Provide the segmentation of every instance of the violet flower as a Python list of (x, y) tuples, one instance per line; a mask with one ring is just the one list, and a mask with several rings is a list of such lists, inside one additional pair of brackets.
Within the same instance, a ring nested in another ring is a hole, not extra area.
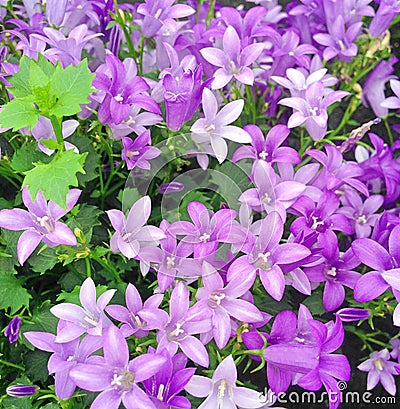
[(238, 148), (233, 155), (232, 160), (234, 163), (245, 158), (250, 158), (254, 160), (263, 160), (271, 163), (286, 162), (294, 164), (298, 164), (300, 162), (300, 158), (297, 152), (293, 149), (289, 147), (283, 147), (281, 146), (287, 138), (290, 132), (290, 130), (284, 125), (276, 125), (269, 130), (265, 138), (258, 126), (250, 124), (245, 126), (244, 129), (252, 138), (251, 146), (243, 146)]
[(156, 409), (147, 394), (136, 384), (150, 378), (158, 372), (166, 362), (166, 358), (158, 354), (143, 354), (129, 361), (129, 351), (127, 343), (124, 337), (118, 328), (114, 327), (110, 327), (104, 340), (104, 358), (102, 362), (78, 364), (71, 370), (70, 375), (71, 379), (81, 388), (93, 392), (101, 392), (92, 403), (91, 408), (107, 407), (109, 409), (119, 409), (121, 402), (128, 409), (135, 409), (139, 407), (151, 409)]
[[(49, 374), (55, 374), (55, 390), (57, 397), (61, 400), (69, 399), (74, 393), (76, 388), (76, 384), (70, 377), (70, 371), (79, 363), (89, 362), (95, 358), (88, 357), (103, 346), (103, 339), (100, 337), (87, 336), (81, 341), (77, 338), (71, 341), (63, 343), (56, 342), (56, 336), (50, 333), (29, 331), (23, 334), (33, 346), (41, 350), (48, 352), (52, 352), (47, 365)], [(66, 327), (66, 321), (59, 321), (58, 330), (61, 331)]]
[(245, 275), (238, 274), (225, 286), (220, 274), (208, 263), (204, 261), (202, 279), (203, 283), (203, 287), (199, 288), (196, 294), (197, 303), (191, 308), (191, 313), (195, 315), (208, 316), (211, 314), (212, 328), (212, 334), (219, 349), (223, 349), (227, 344), (231, 334), (231, 317), (246, 323), (251, 323), (261, 321), (263, 317), (260, 311), (253, 305), (249, 302), (241, 298), (251, 287), (255, 280), (255, 270)]
[(20, 328), (22, 320), (19, 316), (15, 316), (9, 323), (6, 328), (4, 332), (4, 336), (8, 337), (10, 343), (13, 343), (17, 341), (19, 336)]
[(392, 90), (395, 95), (396, 96), (389, 97), (384, 100), (381, 104), (381, 107), (385, 108), (394, 109), (400, 109), (400, 81), (392, 79), (391, 81), (390, 79), (390, 85)]
[(114, 295), (116, 291), (115, 289), (107, 290), (97, 298), (95, 284), (91, 278), (87, 278), (82, 284), (79, 295), (79, 299), (82, 307), (71, 303), (64, 303), (53, 306), (50, 310), (53, 315), (67, 322), (67, 324), (61, 328), (59, 328), (55, 342), (62, 343), (71, 341), (79, 337), (85, 333), (95, 336), (101, 336), (104, 328), (108, 327), (113, 324), (104, 313), (104, 309)]
[(386, 391), (393, 396), (396, 394), (396, 384), (393, 375), (399, 375), (396, 369), (397, 363), (390, 361), (390, 356), (389, 352), (386, 348), (378, 352), (377, 350), (371, 353), (369, 358), (357, 367), (360, 371), (368, 372), (367, 385), (367, 390), (374, 389), (379, 381)]
[(68, 1), (66, 0), (47, 0), (46, 3), (46, 16), (48, 21), (50, 25), (60, 26), (62, 23), (64, 19), (65, 14)]
[[(159, 371), (152, 377), (142, 382), (146, 392), (157, 409), (167, 409), (171, 407), (178, 409), (187, 409), (191, 407), (190, 402), (186, 396), (177, 396), (183, 390), (194, 374), (196, 368), (186, 368), (187, 360), (183, 353), (180, 353), (170, 356), (167, 350), (163, 350), (157, 353), (165, 357), (166, 361)], [(157, 352), (149, 348), (149, 353), (155, 353)]]
[(388, 61), (382, 60), (378, 63), (368, 76), (363, 86), (362, 99), (363, 105), (367, 107), (370, 106), (377, 117), (382, 118), (388, 116), (388, 108), (381, 104), (385, 102), (385, 89), (386, 83), (393, 79), (397, 78), (394, 74), (395, 70), (393, 66), (399, 61), (397, 57), (391, 56)]
[(32, 385), (14, 384), (15, 385), (11, 385), (6, 388), (6, 394), (9, 396), (19, 398), (17, 397), (22, 397), (31, 396), (36, 394), (38, 389), (36, 386)]
[(395, 0), (381, 0), (377, 11), (370, 24), (369, 28), (369, 32), (372, 37), (380, 37), (388, 28), (390, 24), (393, 20), (400, 12), (400, 5), (399, 1)]
[(341, 310), (337, 311), (336, 315), (340, 318), (342, 322), (355, 322), (367, 319), (370, 317), (370, 311), (366, 309), (358, 308), (342, 308)]
[(120, 305), (110, 305), (105, 308), (106, 312), (113, 318), (123, 323), (120, 329), (125, 338), (133, 334), (138, 338), (142, 338), (148, 335), (149, 331), (154, 329), (158, 329), (159, 316), (164, 314), (167, 319), (169, 315), (164, 311), (158, 308), (163, 298), (163, 294), (156, 294), (150, 297), (143, 303), (140, 294), (134, 285), (129, 282), (125, 295), (126, 304), (127, 308)]
[(159, 240), (166, 236), (158, 227), (146, 225), (147, 220), (150, 216), (151, 210), (151, 201), (149, 196), (144, 196), (134, 203), (126, 219), (123, 212), (119, 210), (113, 209), (106, 212), (115, 230), (110, 242), (110, 247), (113, 252), (120, 252), (129, 259), (131, 259), (137, 256), (141, 247), (147, 245), (157, 244)]
[(327, 123), (328, 119), (327, 108), (334, 103), (346, 96), (350, 94), (345, 91), (333, 91), (327, 95), (324, 95), (325, 86), (321, 81), (317, 81), (310, 84), (305, 91), (304, 98), (296, 97), (285, 98), (279, 101), (279, 104), (288, 106), (294, 109), (294, 113), (290, 117), (288, 121), (288, 127), (291, 128), (305, 124), (306, 128), (313, 140), (320, 140), (324, 138), (327, 130)]
[(16, 208), (11, 210), (5, 209), (0, 211), (0, 227), (13, 231), (24, 230), (18, 241), (17, 248), (18, 261), (22, 265), (37, 247), (41, 241), (49, 247), (54, 247), (60, 244), (71, 246), (77, 246), (77, 241), (75, 235), (65, 224), (57, 221), (72, 209), (76, 203), (81, 193), (80, 189), (73, 189), (67, 194), (66, 201), (66, 209), (63, 209), (52, 201), (46, 202), (43, 193), (39, 190), (34, 201), (32, 201), (28, 188), (24, 187), (22, 191), (22, 200), (28, 211)]
[(130, 170), (136, 167), (141, 169), (150, 170), (151, 166), (149, 160), (153, 159), (160, 155), (161, 153), (160, 149), (148, 145), (151, 145), (151, 141), (150, 130), (147, 130), (139, 136), (138, 136), (133, 140), (129, 137), (122, 137), (123, 150), (121, 154), (121, 158), (126, 162), (128, 170)]
[(192, 126), (190, 130), (192, 133), (192, 139), (201, 146), (209, 143), (213, 153), (220, 164), (226, 159), (228, 152), (228, 147), (225, 141), (227, 139), (240, 143), (251, 143), (251, 136), (245, 131), (239, 127), (228, 125), (236, 120), (240, 115), (243, 109), (244, 101), (240, 100), (233, 101), (227, 104), (218, 112), (218, 105), (216, 97), (210, 89), (204, 87), (202, 97), (202, 105), (204, 114), (204, 118), (198, 119)]
[(218, 365), (215, 370), (211, 379), (202, 376), (194, 375), (184, 389), (192, 395), (196, 397), (208, 397), (197, 409), (220, 408), (228, 408), (235, 409), (238, 407), (247, 409), (251, 409), (263, 407), (266, 404), (260, 400), (260, 393), (250, 389), (236, 386), (237, 376), (237, 368), (231, 354)]
[(210, 63), (220, 68), (214, 74), (214, 79), (212, 83), (212, 89), (222, 89), (233, 77), (241, 83), (249, 85), (253, 85), (254, 79), (253, 71), (249, 67), (260, 55), (264, 48), (264, 44), (260, 43), (250, 44), (242, 49), (240, 39), (238, 34), (234, 27), (228, 26), (225, 31), (223, 37), (223, 50), (211, 47), (207, 47), (200, 50), (201, 55)]

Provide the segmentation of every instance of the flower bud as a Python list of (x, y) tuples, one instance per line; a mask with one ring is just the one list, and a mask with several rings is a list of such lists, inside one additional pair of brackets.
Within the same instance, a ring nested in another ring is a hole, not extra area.
[(33, 385), (29, 385), (17, 384), (15, 385), (11, 385), (6, 388), (6, 392), (9, 396), (14, 397), (22, 397), (31, 396), (37, 393), (37, 387)]

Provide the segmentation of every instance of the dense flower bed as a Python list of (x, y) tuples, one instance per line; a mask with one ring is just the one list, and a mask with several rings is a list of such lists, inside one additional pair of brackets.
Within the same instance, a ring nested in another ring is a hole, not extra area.
[[(400, 3), (396, 0), (295, 0), (282, 7), (273, 0), (249, 0), (235, 8), (208, 1), (147, 0), (141, 3), (123, 4), (109, 0), (0, 1), (1, 34), (0, 169), (0, 305), (3, 334), (0, 341), (1, 404), (4, 408), (217, 409), (276, 407), (296, 407), (306, 392), (331, 409), (346, 401), (345, 388), (361, 394), (381, 384), (380, 401), (395, 403), (396, 381), (400, 373), (400, 220), (399, 216), (400, 178), (399, 141), (400, 81), (396, 73), (397, 58), (391, 54), (391, 33), (400, 23)], [(361, 359), (345, 352), (349, 337), (358, 338), (362, 347)], [(356, 371), (365, 372), (361, 389), (350, 382)], [(294, 390), (298, 400), (282, 400)]]

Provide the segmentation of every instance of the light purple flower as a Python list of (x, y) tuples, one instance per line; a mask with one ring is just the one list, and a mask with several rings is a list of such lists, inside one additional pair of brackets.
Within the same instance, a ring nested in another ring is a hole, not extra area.
[(110, 247), (113, 252), (120, 252), (129, 259), (131, 259), (137, 256), (141, 246), (157, 244), (159, 240), (165, 238), (165, 234), (158, 227), (146, 225), (147, 221), (150, 216), (151, 210), (151, 201), (149, 196), (144, 196), (134, 203), (126, 219), (123, 212), (119, 210), (113, 209), (106, 212), (115, 230), (110, 242)]
[(242, 49), (240, 39), (238, 34), (234, 27), (228, 26), (225, 31), (223, 37), (223, 50), (217, 48), (207, 47), (200, 50), (201, 55), (210, 63), (220, 68), (214, 74), (214, 79), (212, 83), (212, 89), (222, 89), (233, 77), (241, 83), (249, 85), (253, 85), (254, 79), (253, 71), (249, 67), (260, 55), (264, 48), (264, 44), (260, 43), (250, 44)]
[(161, 152), (158, 148), (151, 146), (151, 141), (150, 130), (146, 130), (144, 133), (137, 137), (133, 140), (129, 137), (122, 137), (123, 150), (121, 156), (122, 159), (126, 162), (128, 170), (130, 170), (136, 167), (141, 169), (150, 170), (151, 166), (149, 160), (153, 159), (161, 154)]
[(77, 246), (77, 241), (75, 235), (65, 224), (57, 221), (72, 209), (76, 203), (81, 193), (80, 189), (73, 189), (67, 194), (66, 201), (66, 209), (63, 209), (55, 203), (51, 201), (47, 203), (41, 190), (37, 194), (35, 201), (32, 201), (28, 188), (24, 187), (22, 191), (22, 200), (28, 211), (16, 208), (11, 210), (5, 209), (0, 211), (0, 227), (10, 230), (25, 230), (19, 238), (17, 246), (17, 253), (19, 262), (21, 266), (37, 247), (41, 241), (50, 247), (54, 247), (60, 244), (72, 246)]
[(197, 409), (226, 408), (235, 409), (238, 407), (247, 409), (251, 409), (263, 407), (266, 404), (260, 400), (260, 393), (250, 389), (236, 386), (237, 376), (237, 369), (234, 361), (232, 355), (228, 355), (218, 366), (215, 370), (211, 379), (202, 376), (194, 375), (184, 389), (195, 397), (208, 397)]
[(52, 25), (59, 26), (60, 26), (64, 19), (66, 9), (68, 1), (66, 0), (47, 0), (46, 3), (46, 14), (48, 22)]
[(369, 26), (369, 32), (372, 37), (380, 37), (388, 28), (390, 24), (393, 20), (400, 12), (400, 4), (398, 0), (381, 0), (379, 3), (379, 7)]
[(390, 81), (390, 85), (392, 90), (395, 95), (396, 96), (389, 97), (382, 102), (381, 105), (382, 107), (392, 109), (400, 109), (400, 81), (393, 79), (391, 80)]
[(127, 337), (133, 334), (139, 339), (148, 335), (149, 330), (158, 329), (159, 316), (164, 314), (167, 319), (169, 315), (164, 311), (158, 308), (163, 298), (163, 294), (156, 294), (150, 297), (143, 303), (140, 294), (134, 285), (129, 283), (125, 293), (126, 307), (119, 305), (110, 305), (106, 307), (106, 312), (113, 318), (123, 323), (120, 329), (123, 335)]
[(393, 375), (398, 375), (396, 369), (397, 363), (390, 361), (390, 355), (388, 349), (384, 349), (380, 351), (375, 351), (371, 353), (369, 358), (357, 367), (360, 371), (368, 372), (367, 385), (367, 390), (374, 389), (379, 381), (388, 393), (394, 396), (396, 393), (396, 384)]
[(191, 126), (192, 139), (201, 146), (211, 144), (211, 151), (221, 164), (226, 159), (228, 152), (228, 148), (225, 139), (240, 143), (251, 143), (251, 138), (249, 134), (239, 127), (228, 125), (236, 120), (240, 115), (243, 109), (244, 101), (240, 100), (233, 101), (227, 104), (218, 112), (218, 105), (217, 100), (213, 92), (207, 88), (204, 88), (202, 96), (202, 105), (204, 114), (204, 118), (199, 119)]
[(129, 361), (129, 351), (127, 343), (124, 337), (118, 328), (114, 327), (110, 327), (105, 338), (103, 347), (104, 355), (103, 361), (93, 364), (78, 364), (71, 370), (70, 375), (72, 379), (80, 388), (94, 392), (101, 392), (92, 403), (91, 409), (97, 409), (107, 407), (107, 409), (118, 409), (122, 401), (125, 408), (130, 409), (144, 408), (155, 409), (155, 406), (147, 395), (137, 384), (155, 375), (162, 367), (166, 360), (166, 358), (158, 354), (144, 354)]
[(13, 343), (17, 341), (19, 336), (20, 328), (22, 320), (19, 316), (15, 316), (9, 323), (6, 328), (4, 332), (4, 336), (8, 337), (10, 343)]

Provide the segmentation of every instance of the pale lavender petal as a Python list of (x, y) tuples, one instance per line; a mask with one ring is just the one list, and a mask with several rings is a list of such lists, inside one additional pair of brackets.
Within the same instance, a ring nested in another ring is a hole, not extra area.
[(194, 375), (189, 382), (185, 387), (185, 390), (191, 395), (197, 397), (205, 397), (209, 395), (212, 391), (212, 383), (211, 379), (202, 376), (196, 375)]
[(267, 271), (259, 269), (260, 278), (263, 285), (266, 290), (275, 300), (280, 301), (283, 297), (285, 286), (285, 282), (283, 273), (279, 266), (276, 265)]
[(228, 55), (229, 59), (234, 61), (238, 61), (238, 59), (240, 51), (240, 39), (238, 34), (235, 29), (231, 26), (228, 26), (225, 31), (223, 38), (223, 46), (224, 52)]
[(46, 238), (56, 245), (59, 244), (67, 245), (72, 246), (76, 246), (77, 244), (77, 240), (73, 232), (63, 223), (59, 222), (55, 222), (54, 229), (54, 231), (46, 234)]
[(223, 67), (227, 60), (225, 53), (221, 50), (217, 48), (209, 47), (208, 47), (201, 49), (200, 52), (204, 59), (206, 60), (214, 66)]
[(0, 227), (9, 230), (17, 231), (18, 230), (23, 230), (34, 227), (34, 223), (33, 223), (31, 214), (25, 210), (16, 208), (11, 210), (5, 209), (0, 211)]
[(202, 342), (193, 336), (189, 336), (182, 340), (179, 344), (182, 350), (186, 356), (194, 362), (204, 367), (209, 367), (209, 359), (207, 351), (204, 346)]
[(153, 376), (160, 371), (162, 366), (168, 361), (164, 356), (157, 354), (145, 354), (133, 359), (129, 364), (128, 368), (135, 374), (135, 382), (141, 382)]
[(101, 391), (105, 389), (110, 386), (110, 383), (113, 378), (113, 369), (103, 365), (81, 364), (77, 364), (70, 372), (70, 376), (73, 381), (81, 388), (92, 392)]
[(18, 261), (22, 266), (28, 257), (29, 257), (39, 244), (42, 239), (42, 235), (35, 231), (29, 230), (23, 232), (18, 241), (17, 248)]
[[(243, 110), (244, 104), (244, 100), (238, 99), (240, 100), (233, 101), (227, 104), (220, 110), (216, 116), (216, 120), (219, 126), (224, 126), (229, 124), (235, 121), (239, 117)], [(251, 142), (251, 138), (249, 135), (249, 142)]]
[(354, 297), (356, 301), (361, 302), (366, 302), (370, 301), (374, 299), (386, 291), (389, 287), (388, 283), (383, 279), (380, 273), (376, 272), (369, 272), (360, 278), (355, 286), (354, 291)]
[(117, 391), (113, 389), (104, 391), (98, 395), (91, 405), (90, 409), (104, 409), (105, 407), (108, 409), (117, 409), (120, 407), (121, 399), (121, 394)]
[(237, 370), (232, 355), (229, 355), (219, 364), (215, 371), (213, 375), (213, 380), (214, 382), (218, 380), (226, 379), (231, 385), (235, 385), (237, 380)]

